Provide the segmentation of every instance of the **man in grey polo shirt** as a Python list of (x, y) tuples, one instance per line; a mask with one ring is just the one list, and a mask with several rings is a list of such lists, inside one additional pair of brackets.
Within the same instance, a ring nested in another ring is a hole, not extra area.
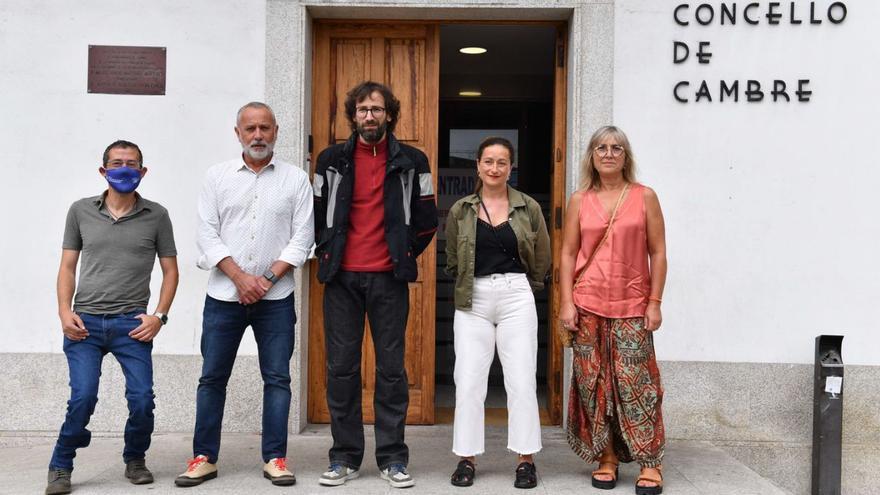
[[(125, 426), (123, 460), (126, 465), (125, 476), (134, 484), (152, 483), (153, 477), (145, 465), (145, 453), (149, 446), (154, 423), (153, 376), (151, 353), (153, 340), (165, 323), (178, 283), (178, 272), (172, 226), (167, 210), (157, 203), (145, 199), (134, 191), (147, 171), (140, 149), (134, 143), (119, 140), (109, 145), (103, 155), (103, 164), (98, 171), (111, 186), (101, 195), (76, 201), (69, 209), (64, 233), (62, 256), (57, 282), (58, 310), (64, 336), (63, 349), (68, 361), (71, 392), (66, 415), (49, 466), (47, 494), (62, 494), (71, 492), (71, 475), (76, 449), (90, 445), (91, 432), (85, 428), (96, 406), (103, 355), (111, 352), (121, 365), (125, 379), (129, 416)], [(159, 301), (153, 314), (146, 313), (150, 295), (149, 282), (157, 254), (163, 275)], [(78, 288), (76, 281), (76, 268), (82, 254)]]

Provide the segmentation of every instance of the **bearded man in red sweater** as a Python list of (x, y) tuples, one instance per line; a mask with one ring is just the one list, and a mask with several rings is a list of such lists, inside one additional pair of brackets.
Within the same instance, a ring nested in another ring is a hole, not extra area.
[(376, 359), (375, 414), (376, 459), (383, 478), (396, 488), (413, 487), (414, 481), (407, 469), (409, 453), (403, 437), (409, 397), (404, 361), (406, 324), (409, 310), (408, 283), (417, 279), (416, 258), (429, 244), (437, 229), (437, 215), (432, 176), (426, 155), (417, 149), (397, 141), (393, 134), (400, 113), (400, 103), (386, 86), (369, 80), (356, 86), (346, 95), (345, 108), (353, 132), (347, 142), (329, 147), (319, 155), (314, 177), (316, 253), (319, 261), (318, 278), (325, 286), (323, 302), (327, 364), (327, 402), (330, 410), (333, 445), (329, 452), (330, 467), (319, 479), (321, 485), (336, 486), (358, 477), (364, 453), (364, 439), (361, 404), (361, 353), (365, 315), (369, 318)]

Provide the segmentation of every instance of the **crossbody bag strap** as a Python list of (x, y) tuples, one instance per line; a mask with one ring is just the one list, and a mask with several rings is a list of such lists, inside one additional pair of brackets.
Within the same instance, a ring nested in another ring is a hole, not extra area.
[(592, 252), (586, 263), (576, 278), (572, 288), (577, 287), (579, 283), (594, 259), (602, 245), (603, 245), (609, 236), (611, 231), (619, 209), (626, 194), (631, 184), (627, 184), (621, 192), (617, 200), (607, 227), (603, 236)]

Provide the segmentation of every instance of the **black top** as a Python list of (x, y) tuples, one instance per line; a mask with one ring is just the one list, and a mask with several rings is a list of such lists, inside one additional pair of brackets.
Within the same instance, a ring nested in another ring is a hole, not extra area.
[(494, 227), (482, 219), (478, 219), (476, 232), (474, 277), (479, 277), (499, 273), (526, 273), (519, 260), (516, 236), (508, 221)]

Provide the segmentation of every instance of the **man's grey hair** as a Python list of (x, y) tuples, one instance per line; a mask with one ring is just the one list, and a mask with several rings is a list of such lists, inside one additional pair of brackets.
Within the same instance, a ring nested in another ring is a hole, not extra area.
[(274, 112), (271, 107), (264, 103), (256, 101), (252, 101), (242, 106), (238, 111), (236, 117), (236, 128), (240, 121), (241, 116), (244, 111), (249, 108), (258, 109), (262, 109), (267, 110), (270, 114), (272, 118), (273, 123), (277, 124), (277, 120), (275, 116)]

